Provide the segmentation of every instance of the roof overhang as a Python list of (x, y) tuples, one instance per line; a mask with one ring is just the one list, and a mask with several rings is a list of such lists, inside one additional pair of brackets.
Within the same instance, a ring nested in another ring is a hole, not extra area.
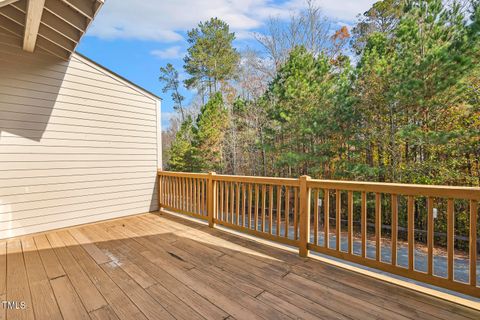
[(0, 0), (0, 30), (3, 30), (21, 39), (22, 44), (24, 51), (33, 52), (36, 48), (40, 48), (60, 58), (67, 60), (75, 49), (86, 30), (103, 4), (105, 0)]

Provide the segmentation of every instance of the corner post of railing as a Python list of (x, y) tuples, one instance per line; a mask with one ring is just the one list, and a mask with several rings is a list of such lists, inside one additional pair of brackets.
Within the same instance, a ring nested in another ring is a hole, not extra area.
[(215, 203), (214, 199), (216, 198), (217, 189), (217, 185), (214, 180), (215, 172), (209, 172), (207, 180), (207, 207), (208, 223), (210, 228), (214, 228), (214, 219), (215, 207)]
[(307, 257), (309, 253), (308, 245), (310, 232), (310, 222), (311, 190), (307, 184), (311, 177), (304, 175), (299, 178), (300, 184), (300, 204), (299, 235), (299, 255), (302, 257)]

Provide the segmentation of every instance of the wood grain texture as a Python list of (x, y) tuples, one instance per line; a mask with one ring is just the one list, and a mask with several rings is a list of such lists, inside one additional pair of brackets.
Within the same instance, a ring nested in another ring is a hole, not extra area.
[[(475, 310), (406, 289), (311, 259), (305, 260), (292, 253), (163, 213), (124, 218), (66, 229), (0, 243), (10, 272), (6, 299), (9, 292), (18, 299), (27, 299), (32, 312), (24, 314), (24, 318), (41, 319), (66, 319), (224, 319), (229, 317), (239, 319), (351, 319), (387, 318), (392, 319), (478, 319), (480, 312)], [(78, 278), (93, 285), (92, 292), (98, 291), (105, 300), (93, 310), (86, 309), (93, 301), (85, 303), (85, 287), (79, 287)], [(100, 252), (111, 260), (103, 261), (95, 252)], [(53, 296), (53, 302), (43, 305)], [(7, 268), (0, 268), (0, 272), (7, 272)], [(264, 233), (251, 228), (251, 232)]]

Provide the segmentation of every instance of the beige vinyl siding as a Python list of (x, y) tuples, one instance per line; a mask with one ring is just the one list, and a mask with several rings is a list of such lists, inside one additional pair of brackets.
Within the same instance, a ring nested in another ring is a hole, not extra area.
[(161, 165), (160, 133), (160, 114), (158, 98), (134, 86), (106, 70), (76, 54), (67, 63), (39, 50), (32, 55), (23, 51), (18, 40), (0, 32), (0, 238), (4, 238), (96, 221), (157, 210), (156, 171)]

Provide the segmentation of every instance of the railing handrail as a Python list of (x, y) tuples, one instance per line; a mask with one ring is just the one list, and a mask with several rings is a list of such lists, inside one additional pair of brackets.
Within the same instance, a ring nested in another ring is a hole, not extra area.
[(311, 179), (308, 183), (308, 187), (312, 188), (333, 189), (338, 189), (346, 191), (352, 191), (396, 194), (408, 196), (410, 195), (415, 196), (436, 197), (462, 199), (475, 200), (480, 200), (480, 187), (449, 186), (414, 184), (391, 183), (373, 182), (353, 181), (331, 180), (327, 180)]
[[(437, 197), (459, 199), (475, 200), (480, 201), (480, 187), (451, 186), (437, 185), (413, 184), (393, 183), (358, 181), (330, 180), (324, 179), (310, 179), (307, 183), (308, 188), (339, 189), (347, 191), (362, 191), (376, 193), (383, 193), (398, 194), (406, 196), (412, 195), (414, 196)], [(256, 176), (230, 175), (216, 174), (214, 180), (219, 181), (268, 184), (277, 185), (282, 185), (300, 187), (300, 180), (297, 178), (287, 178)], [(199, 173), (179, 172), (163, 171), (159, 170), (158, 173), (165, 176), (181, 176), (193, 178), (207, 178), (209, 173)]]

